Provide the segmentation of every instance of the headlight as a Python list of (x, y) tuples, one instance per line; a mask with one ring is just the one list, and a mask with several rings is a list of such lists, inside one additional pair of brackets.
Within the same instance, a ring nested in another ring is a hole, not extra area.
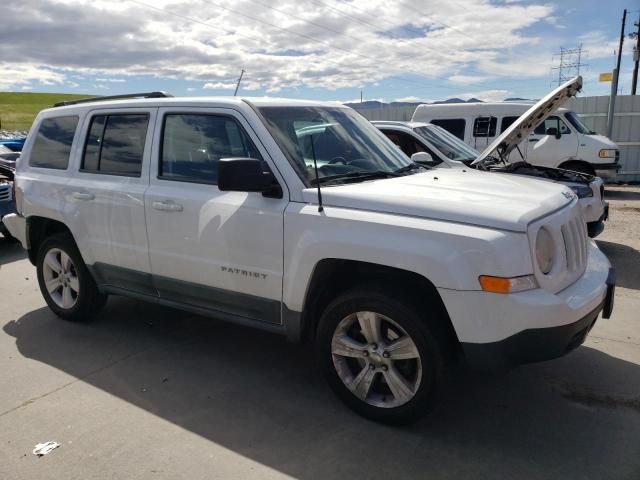
[(538, 266), (542, 273), (546, 275), (552, 270), (555, 258), (555, 247), (553, 238), (546, 228), (543, 227), (539, 229), (536, 238), (535, 249)]
[(602, 158), (615, 158), (616, 156), (616, 150), (614, 149), (601, 149), (599, 152), (599, 157)]
[(586, 185), (572, 185), (570, 187), (578, 197), (579, 198), (593, 197), (593, 192), (590, 186)]

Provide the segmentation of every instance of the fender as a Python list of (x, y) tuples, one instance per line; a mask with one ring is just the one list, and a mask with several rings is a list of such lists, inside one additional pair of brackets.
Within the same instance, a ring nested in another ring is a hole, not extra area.
[(307, 288), (317, 263), (326, 258), (353, 260), (392, 267), (419, 274), (431, 282), (435, 287), (457, 290), (479, 290), (478, 275), (515, 276), (530, 274), (533, 270), (528, 239), (524, 233), (509, 232), (463, 224), (376, 212), (325, 206), (323, 212), (319, 212), (316, 205), (290, 203), (285, 212), (283, 303), (291, 310), (302, 312)]

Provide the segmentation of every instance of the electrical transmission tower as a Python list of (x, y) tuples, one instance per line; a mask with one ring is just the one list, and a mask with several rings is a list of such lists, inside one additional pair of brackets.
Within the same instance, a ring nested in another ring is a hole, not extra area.
[(553, 71), (557, 70), (557, 79), (552, 81), (552, 85), (555, 84), (560, 85), (576, 76), (580, 75), (580, 70), (581, 68), (589, 65), (582, 62), (583, 56), (588, 52), (583, 49), (581, 44), (578, 48), (568, 49), (561, 47), (559, 54), (554, 55), (554, 59), (559, 57), (559, 66), (552, 68)]

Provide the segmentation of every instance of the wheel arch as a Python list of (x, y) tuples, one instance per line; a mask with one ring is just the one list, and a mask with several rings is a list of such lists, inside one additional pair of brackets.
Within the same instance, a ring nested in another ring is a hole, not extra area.
[(388, 285), (390, 289), (402, 289), (403, 295), (407, 296), (419, 306), (435, 305), (438, 312), (438, 325), (435, 326), (451, 345), (457, 348), (459, 344), (458, 338), (444, 303), (435, 286), (429, 279), (417, 273), (399, 268), (356, 260), (349, 260), (334, 258), (325, 258), (316, 264), (306, 290), (300, 321), (300, 339), (306, 342), (313, 341), (320, 317), (327, 304), (340, 293), (357, 286), (374, 281)]
[(48, 237), (54, 234), (61, 233), (68, 233), (73, 239), (73, 235), (68, 227), (63, 222), (49, 218), (40, 216), (29, 216), (26, 223), (27, 233), (28, 257), (31, 263), (35, 266), (39, 248), (43, 241)]
[[(579, 169), (578, 171), (591, 174), (595, 176), (595, 170), (594, 165), (586, 161), (577, 159), (579, 160), (568, 160), (561, 163), (558, 168), (569, 170), (573, 170), (576, 166), (584, 167), (585, 171)], [(570, 168), (573, 166), (574, 168)]]

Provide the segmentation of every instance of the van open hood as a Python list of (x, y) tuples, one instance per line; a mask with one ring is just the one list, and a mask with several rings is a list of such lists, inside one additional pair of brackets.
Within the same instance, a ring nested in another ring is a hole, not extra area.
[(472, 163), (472, 165), (478, 164), (490, 156), (495, 150), (501, 159), (507, 159), (512, 150), (531, 134), (533, 130), (565, 103), (570, 98), (582, 89), (582, 76), (578, 76), (560, 86), (552, 91), (534, 105), (522, 115), (487, 147)]

